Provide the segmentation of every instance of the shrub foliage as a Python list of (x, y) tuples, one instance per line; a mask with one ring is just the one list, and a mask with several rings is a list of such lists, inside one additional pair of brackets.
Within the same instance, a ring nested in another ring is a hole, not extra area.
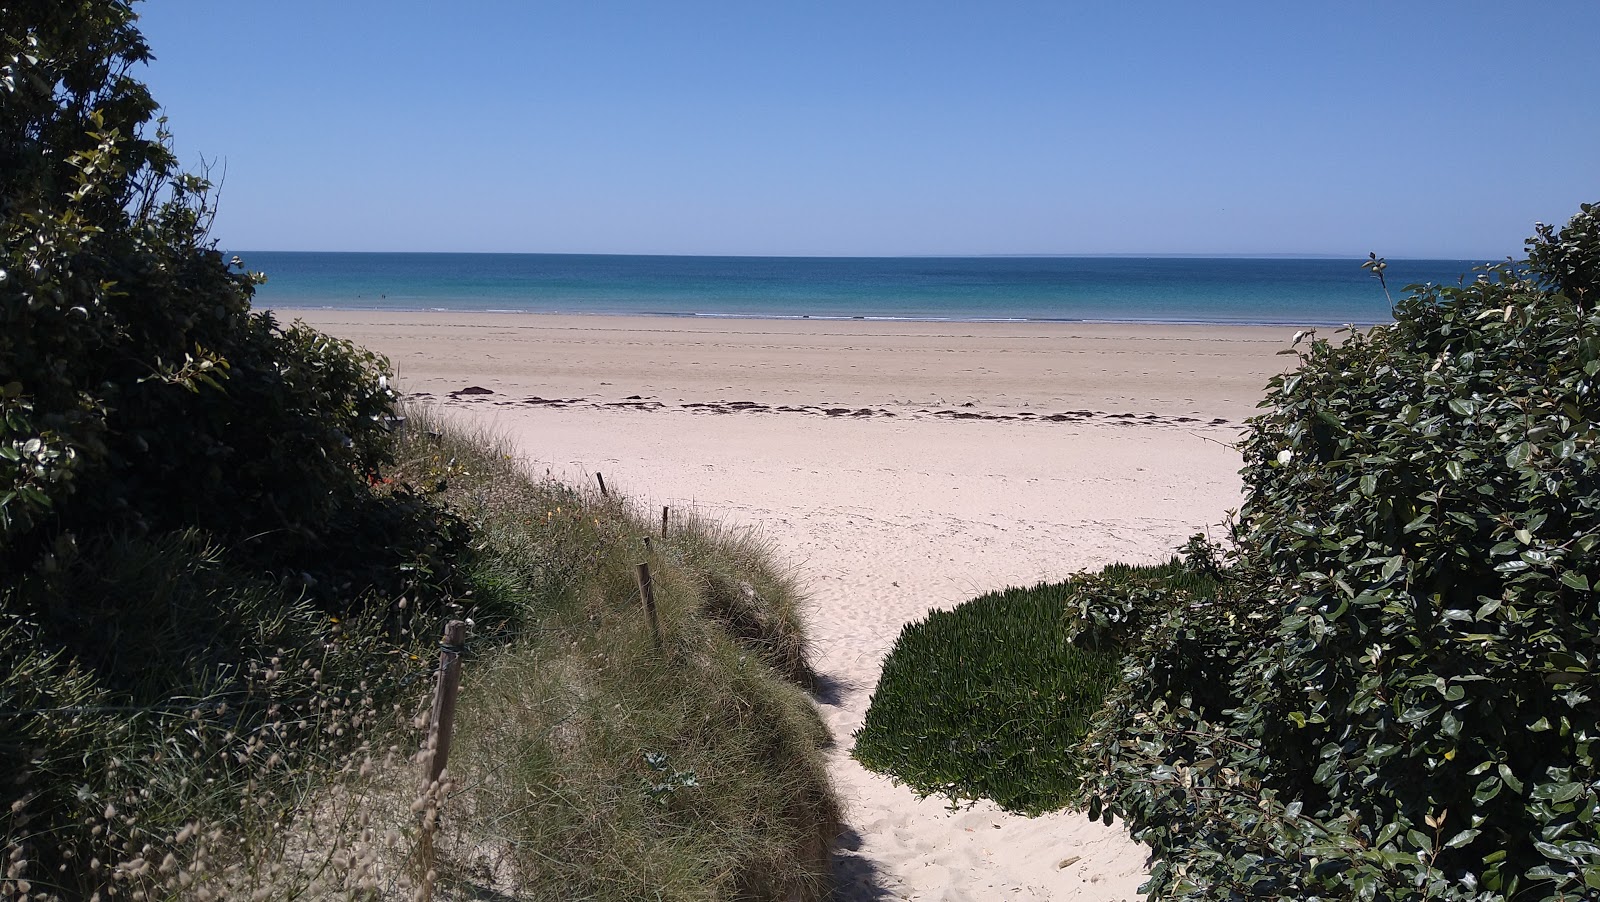
[(178, 170), (149, 92), (129, 72), (150, 57), (128, 2), (27, 0), (0, 9), (0, 574), (19, 574), (51, 563), (75, 537), (118, 530), (137, 534), (199, 528), (228, 539), (250, 539), (237, 549), (283, 575), (293, 575), (330, 603), (388, 575), (391, 589), (410, 551), (429, 542), (415, 532), (420, 510), (402, 497), (374, 497), (366, 483), (388, 459), (394, 400), (383, 359), (302, 326), (280, 327), (268, 313), (250, 309), (255, 277), (208, 244), (207, 181)]
[(1092, 816), (1122, 816), (1156, 854), (1150, 891), (1159, 898), (1307, 898), (1574, 899), (1600, 890), (1600, 772), (1596, 766), (1600, 697), (1595, 674), (1600, 645), (1600, 463), (1595, 456), (1600, 400), (1600, 315), (1593, 310), (1600, 239), (1592, 205), (1562, 231), (1541, 227), (1524, 266), (1500, 265), (1459, 286), (1413, 286), (1389, 325), (1305, 344), (1296, 369), (1274, 379), (1243, 447), (1247, 498), (1236, 523), (1228, 590), (1217, 603), (1107, 604), (1127, 616), (1127, 680), (1111, 695), (1086, 748), (1094, 770), (1085, 785)]
[[(85, 897), (108, 878), (87, 864), (114, 862), (114, 843), (141, 843), (198, 811), (197, 793), (241, 774), (221, 763), (238, 754), (274, 754), (266, 732), (292, 708), (278, 690), (315, 671), (322, 712), (390, 703), (405, 672), (395, 662), (412, 643), (407, 623), (453, 589), (451, 556), (465, 544), (464, 524), (409, 492), (373, 487), (390, 456), (394, 400), (383, 359), (299, 325), (284, 327), (249, 305), (258, 278), (217, 252), (209, 239), (208, 183), (178, 169), (154, 101), (131, 73), (151, 57), (126, 0), (21, 0), (0, 6), (0, 673), (0, 766), (10, 788), (0, 796), (7, 855), (31, 862), (38, 885)], [(168, 767), (163, 777), (140, 775), (135, 750), (153, 748), (156, 761), (205, 760), (212, 769)], [(118, 807), (129, 830), (85, 827), (87, 815)], [(355, 736), (342, 728), (316, 751), (333, 755)]]

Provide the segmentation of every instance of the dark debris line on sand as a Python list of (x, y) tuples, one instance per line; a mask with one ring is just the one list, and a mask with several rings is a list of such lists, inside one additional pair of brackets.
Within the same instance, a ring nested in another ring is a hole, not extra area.
[[(1030, 411), (1011, 413), (994, 413), (975, 410), (932, 409), (920, 408), (908, 416), (963, 420), (1055, 423), (1097, 421), (1126, 425), (1187, 426), (1191, 425), (1222, 426), (1231, 424), (1226, 418), (1169, 417), (1156, 414), (1108, 413), (1103, 411), (1075, 410), (1050, 414), (1037, 414)], [(819, 416), (862, 418), (891, 418), (903, 415), (881, 408), (860, 408), (780, 405), (774, 406), (751, 401), (683, 402), (675, 407), (699, 413), (725, 414), (746, 413), (794, 413)], [(506, 399), (489, 401), (496, 406), (588, 407), (594, 409), (660, 410), (672, 406), (640, 395), (631, 395), (621, 401), (592, 401), (586, 398), (554, 399), (532, 396), (518, 400)], [(449, 399), (463, 403), (478, 403), (497, 393), (481, 386), (471, 386), (446, 393)], [(433, 399), (432, 392), (416, 392), (409, 396), (415, 400)], [(969, 402), (962, 407), (976, 406)]]

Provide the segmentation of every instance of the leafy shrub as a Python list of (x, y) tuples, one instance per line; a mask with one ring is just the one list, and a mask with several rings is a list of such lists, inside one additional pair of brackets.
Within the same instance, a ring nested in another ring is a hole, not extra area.
[(1239, 514), (1228, 593), (1207, 607), (1181, 601), (1157, 610), (1128, 657), (1127, 680), (1113, 693), (1088, 745), (1096, 768), (1086, 783), (1093, 816), (1122, 815), (1158, 857), (1149, 889), (1161, 898), (1577, 898), (1600, 889), (1600, 772), (1596, 766), (1600, 600), (1600, 462), (1593, 453), (1600, 408), (1600, 318), (1589, 305), (1598, 234), (1588, 206), (1569, 228), (1531, 241), (1529, 269), (1495, 266), (1467, 285), (1417, 287), (1395, 308), (1395, 324), (1309, 342), (1295, 371), (1276, 377), (1243, 445), (1247, 499)]
[(1595, 299), (1595, 286), (1600, 285), (1600, 204), (1581, 204), (1580, 211), (1559, 231), (1545, 223), (1536, 223), (1536, 234), (1527, 244), (1529, 273), (1542, 287), (1563, 294), (1581, 306), (1593, 305)]
[(443, 560), (426, 546), (447, 543), (442, 521), (399, 496), (373, 494), (367, 485), (391, 456), (394, 395), (383, 359), (347, 343), (249, 309), (256, 277), (207, 245), (207, 181), (177, 171), (162, 122), (149, 132), (155, 103), (128, 71), (150, 58), (128, 2), (30, 0), (0, 8), (0, 399), (0, 579), (51, 566), (60, 543), (118, 532), (141, 534), (201, 528), (281, 578), (296, 580), (331, 610), (355, 603), (363, 588), (415, 592), (415, 557)]
[[(0, 6), (0, 771), (8, 775), (0, 818), (9, 871), (26, 865), (37, 892), (83, 898), (127, 878), (127, 893), (154, 889), (113, 870), (181, 830), (179, 818), (244, 807), (266, 822), (290, 816), (307, 785), (351, 763), (359, 722), (391, 714), (415, 639), (413, 631), (461, 586), (453, 564), (467, 546), (466, 524), (403, 486), (377, 486), (393, 451), (394, 400), (384, 359), (299, 325), (283, 326), (249, 306), (258, 277), (222, 257), (207, 239), (209, 186), (203, 177), (178, 172), (155, 102), (130, 71), (151, 56), (125, 0), (24, 0)], [(28, 891), (4, 881), (0, 894)]]
[(1011, 810), (1035, 814), (1067, 805), (1077, 793), (1082, 771), (1074, 750), (1118, 671), (1116, 647), (1084, 648), (1072, 642), (1081, 619), (1108, 632), (1131, 615), (1128, 599), (1174, 591), (1208, 593), (1215, 583), (1175, 561), (1158, 567), (1110, 566), (1097, 575), (1082, 574), (1066, 582), (990, 593), (905, 627), (886, 660), (864, 724), (856, 735), (855, 757), (869, 768), (890, 774), (923, 793), (943, 793), (955, 799), (988, 798)]

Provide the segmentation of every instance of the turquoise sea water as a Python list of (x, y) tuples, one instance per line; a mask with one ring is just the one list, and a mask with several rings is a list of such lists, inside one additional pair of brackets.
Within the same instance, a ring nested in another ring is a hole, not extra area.
[[(503, 254), (238, 252), (249, 270), (265, 272), (270, 280), (258, 290), (257, 305), (267, 307), (712, 316), (847, 318), (973, 321), (1072, 321), (1326, 325), (1388, 322), (1391, 308), (1378, 282), (1360, 267), (1361, 259), (1056, 257), (796, 258)], [(1475, 261), (1391, 260), (1387, 276), (1396, 299), (1405, 283), (1470, 281)]]

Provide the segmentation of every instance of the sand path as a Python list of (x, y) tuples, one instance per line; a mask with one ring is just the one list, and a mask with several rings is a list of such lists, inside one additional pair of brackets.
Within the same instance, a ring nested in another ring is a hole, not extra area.
[[(932, 334), (915, 337), (801, 332), (759, 336), (649, 329), (529, 334), (528, 327), (421, 322), (325, 313), (313, 323), (393, 356), (406, 388), (510, 438), (532, 467), (578, 481), (603, 472), (608, 485), (652, 507), (688, 508), (760, 531), (799, 575), (811, 599), (810, 627), (819, 668), (832, 686), (818, 701), (836, 740), (830, 759), (848, 820), (836, 861), (840, 900), (1134, 899), (1145, 872), (1146, 852), (1119, 827), (1106, 828), (1070, 811), (1025, 819), (983, 803), (957, 811), (862, 769), (849, 755), (883, 659), (904, 624), (989, 590), (1055, 578), (1114, 561), (1156, 561), (1239, 503), (1238, 454), (1228, 445), (1270, 371), (1288, 330), (1121, 331), (1040, 347), (1038, 334)], [(448, 395), (472, 384), (490, 393)]]

